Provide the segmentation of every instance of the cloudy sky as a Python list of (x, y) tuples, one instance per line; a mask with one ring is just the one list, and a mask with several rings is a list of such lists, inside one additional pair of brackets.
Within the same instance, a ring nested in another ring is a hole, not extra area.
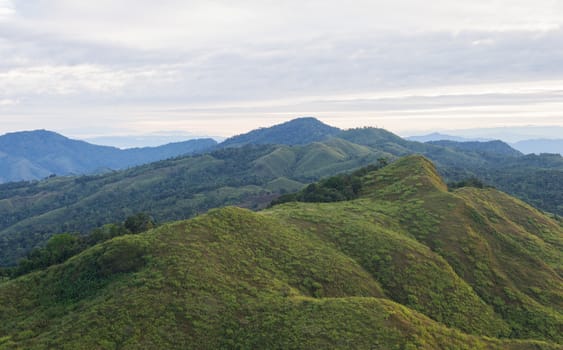
[(401, 134), (440, 130), (506, 126), (563, 126), (563, 0), (476, 0), (463, 2), (448, 0), (350, 0), (346, 1), (324, 0), (241, 0), (237, 1), (143, 0), (0, 0), (0, 133), (19, 130), (45, 128), (78, 138), (167, 132), (227, 136), (301, 116), (313, 116), (338, 127), (373, 126), (383, 127)]

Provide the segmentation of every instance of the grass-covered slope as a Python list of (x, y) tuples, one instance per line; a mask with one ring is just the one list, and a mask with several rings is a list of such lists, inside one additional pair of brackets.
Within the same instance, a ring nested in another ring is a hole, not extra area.
[[(455, 320), (456, 326), (469, 331), (473, 320), (483, 328), (487, 323), (476, 315), (486, 316), (486, 312), (467, 302), (470, 298), (453, 295), (443, 298), (448, 293), (458, 293), (454, 285), (464, 290), (464, 285), (451, 279), (447, 282), (443, 280), (447, 275), (442, 270), (432, 268), (445, 264), (470, 287), (472, 295), (484, 302), (503, 318), (504, 326), (489, 324), (501, 334), (517, 337), (544, 337), (560, 339), (562, 323), (563, 284), (561, 271), (563, 226), (518, 200), (494, 189), (463, 188), (450, 193), (430, 162), (419, 156), (406, 158), (367, 176), (364, 180), (364, 197), (354, 201), (312, 205), (308, 204), (287, 204), (273, 210), (293, 222), (304, 222), (306, 227), (314, 217), (316, 231), (348, 251), (349, 255), (356, 256), (366, 269), (371, 269), (380, 276), (379, 283), (398, 301), (449, 324), (448, 315), (466, 316)], [(422, 265), (419, 256), (424, 256), (424, 250), (418, 251), (395, 244), (385, 244), (381, 242), (384, 233), (390, 229), (404, 240), (409, 238), (426, 249), (436, 261)], [(351, 240), (343, 233), (342, 226), (353, 232), (355, 239)], [(397, 263), (412, 265), (402, 272), (395, 270)], [(459, 305), (455, 300), (464, 300)]]
[(555, 349), (556, 345), (543, 342), (502, 341), (467, 335), (438, 323), (419, 313), (387, 299), (377, 281), (355, 261), (325, 242), (277, 219), (236, 208), (228, 208), (215, 211), (187, 222), (171, 224), (142, 235), (121, 237), (93, 248), (60, 265), (0, 285), (0, 348), (60, 348), (64, 349), (119, 348), (176, 348), (180, 349), (255, 348), (301, 349), (306, 348), (404, 348), (408, 346), (419, 348), (506, 349)]
[(212, 349), (297, 349), (326, 348), (365, 349), (560, 349), (562, 320), (561, 240), (563, 227), (523, 203), (494, 190), (460, 189), (449, 193), (430, 162), (421, 157), (409, 157), (363, 176), (362, 193), (357, 200), (328, 203), (286, 203), (258, 213), (234, 207), (213, 210), (194, 219), (167, 224), (142, 234), (119, 237), (93, 247), (59, 265), (0, 283), (0, 348), (125, 349), (145, 348)]

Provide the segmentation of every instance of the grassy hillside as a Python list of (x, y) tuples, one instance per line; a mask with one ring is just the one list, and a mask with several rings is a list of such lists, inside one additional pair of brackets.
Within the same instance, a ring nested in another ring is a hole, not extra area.
[[(443, 322), (446, 314), (452, 315), (460, 311), (470, 319), (477, 320), (471, 310), (482, 316), (487, 313), (467, 303), (468, 298), (451, 296), (447, 305), (441, 304), (446, 291), (455, 291), (454, 286), (463, 286), (454, 280), (447, 283), (442, 280), (446, 275), (443, 271), (437, 273), (431, 269), (445, 260), (454, 273), (465, 281), (476, 295), (502, 317), (509, 330), (508, 335), (517, 337), (560, 336), (563, 287), (561, 270), (563, 234), (562, 226), (521, 201), (493, 189), (462, 188), (450, 193), (429, 161), (419, 157), (408, 157), (364, 178), (364, 197), (354, 201), (312, 205), (308, 204), (285, 204), (272, 210), (295, 223), (304, 222), (305, 227), (314, 217), (317, 232), (346, 250), (351, 255), (357, 257), (364, 267), (383, 277), (379, 281), (384, 289), (392, 294), (396, 300)], [(381, 242), (382, 232), (388, 232), (390, 227), (393, 233), (402, 232), (401, 240), (410, 237), (438, 256), (436, 262), (421, 265), (418, 257), (426, 254), (397, 244)], [(406, 271), (400, 272), (387, 265), (412, 264)], [(470, 327), (472, 321), (458, 318), (458, 327)], [(342, 229), (344, 224), (355, 239), (350, 242)], [(496, 325), (491, 328), (504, 333), (503, 327)], [(464, 300), (462, 305), (455, 305), (455, 300)], [(479, 319), (478, 324), (484, 326), (486, 322)], [(450, 312), (447, 308), (455, 308), (457, 312)], [(406, 281), (399, 285), (397, 278)], [(412, 163), (419, 163), (415, 170)]]
[(0, 348), (26, 348), (111, 349), (115, 348), (242, 349), (300, 349), (321, 348), (372, 349), (561, 349), (562, 305), (561, 250), (562, 226), (523, 203), (496, 190), (463, 188), (450, 193), (430, 162), (421, 157), (407, 157), (385, 168), (364, 174), (361, 196), (355, 200), (329, 203), (286, 203), (258, 213), (234, 207), (216, 209), (188, 221), (174, 222), (141, 234), (118, 237), (87, 250), (61, 264), (0, 283)]

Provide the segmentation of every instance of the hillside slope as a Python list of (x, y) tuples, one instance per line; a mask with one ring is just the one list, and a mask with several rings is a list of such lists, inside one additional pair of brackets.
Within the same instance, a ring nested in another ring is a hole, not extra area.
[(563, 227), (520, 201), (494, 190), (461, 189), (449, 193), (432, 164), (422, 157), (409, 157), (362, 177), (362, 194), (357, 200), (329, 203), (288, 203), (257, 213), (234, 207), (218, 209), (190, 220), (167, 224), (142, 234), (122, 236), (93, 247), (59, 265), (0, 283), (0, 348), (94, 348), (201, 349), (234, 348), (305, 349), (318, 348), (373, 349), (560, 349), (563, 341), (559, 331), (563, 325), (562, 307), (561, 248)]
[[(522, 202), (494, 189), (462, 188), (450, 193), (430, 162), (420, 157), (408, 157), (364, 178), (364, 196), (354, 201), (312, 205), (307, 203), (285, 204), (273, 211), (294, 223), (304, 222), (305, 228), (314, 217), (316, 233), (330, 240), (361, 262), (363, 267), (383, 277), (379, 282), (398, 301), (442, 321), (449, 307), (460, 307), (442, 304), (442, 297), (458, 283), (442, 281), (446, 273), (434, 274), (431, 267), (440, 266), (437, 262), (422, 265), (419, 258), (423, 253), (381, 241), (381, 232), (391, 229), (415, 240), (446, 261), (456, 274), (471, 286), (472, 291), (501, 315), (510, 329), (509, 334), (516, 337), (560, 337), (563, 303), (563, 226)], [(407, 266), (402, 275), (390, 262)], [(475, 305), (461, 312), (475, 321), (469, 310), (476, 310)], [(458, 320), (464, 325), (471, 325), (471, 320)], [(346, 232), (354, 235), (354, 240), (349, 241)], [(402, 278), (407, 282), (400, 286), (397, 280)], [(447, 298), (452, 302), (461, 298), (452, 296)], [(466, 300), (461, 307), (468, 306)], [(344, 225), (348, 231), (342, 231)]]

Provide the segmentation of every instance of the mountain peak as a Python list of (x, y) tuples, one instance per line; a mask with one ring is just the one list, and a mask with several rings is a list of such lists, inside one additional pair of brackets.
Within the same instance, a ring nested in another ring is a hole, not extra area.
[(447, 186), (441, 178), (432, 162), (419, 154), (405, 157), (385, 167), (386, 162), (378, 161), (377, 165), (371, 165), (357, 170), (350, 174), (342, 174), (322, 179), (304, 188), (299, 192), (283, 195), (272, 202), (273, 205), (289, 202), (336, 202), (353, 200), (362, 197), (367, 198), (404, 199), (420, 193), (439, 192), (447, 192)]
[(18, 155), (19, 156), (28, 154), (30, 152), (40, 154), (47, 154), (55, 149), (59, 151), (61, 147), (67, 147), (70, 145), (85, 145), (86, 143), (82, 141), (74, 140), (68, 138), (58, 133), (43, 129), (37, 129), (39, 130), (23, 131), (10, 133), (0, 136), (0, 149), (14, 155)]
[(422, 155), (411, 155), (402, 158), (378, 171), (374, 172), (371, 176), (371, 181), (366, 182), (368, 194), (374, 193), (385, 197), (398, 195), (403, 196), (410, 193), (415, 193), (421, 191), (438, 191), (442, 192), (447, 191), (447, 186), (439, 174), (434, 164)]
[(35, 130), (30, 130), (13, 132), (4, 134), (5, 135), (0, 136), (0, 139), (6, 139), (11, 140), (16, 139), (43, 138), (48, 137), (50, 138), (67, 139), (66, 137), (58, 133), (44, 129), (37, 129)]
[(342, 131), (340, 129), (327, 125), (315, 118), (311, 117), (301, 117), (270, 127), (256, 129), (247, 133), (235, 136), (228, 139), (221, 143), (219, 147), (236, 147), (248, 144), (274, 144), (297, 145), (307, 144), (312, 142), (321, 141), (337, 134)]

